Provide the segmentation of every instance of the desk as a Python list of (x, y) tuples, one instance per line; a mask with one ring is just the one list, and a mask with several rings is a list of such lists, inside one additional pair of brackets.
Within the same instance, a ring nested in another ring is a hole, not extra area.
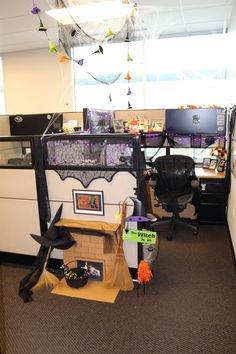
[[(205, 224), (224, 224), (226, 220), (226, 216), (225, 212), (227, 203), (227, 193), (225, 181), (225, 172), (218, 172), (215, 170), (206, 169), (202, 168), (195, 168), (195, 172), (200, 181), (201, 188), (200, 195), (200, 200), (199, 213), (198, 217), (200, 223)], [(153, 190), (148, 181), (147, 185), (148, 201), (149, 201), (148, 206), (150, 211), (154, 214), (160, 217), (168, 217), (171, 215), (165, 211), (160, 207), (155, 206), (156, 202), (155, 202)], [(189, 204), (185, 210), (181, 213), (181, 217), (185, 217), (193, 219), (195, 218), (194, 213), (194, 209), (193, 205)]]
[(212, 224), (224, 224), (226, 220), (226, 211), (225, 213), (227, 202), (227, 191), (225, 181), (225, 172), (218, 172), (214, 170), (200, 168), (196, 168), (195, 171), (197, 176), (200, 180), (201, 189), (200, 196), (199, 219), (199, 223)]
[(217, 170), (212, 170), (204, 168), (195, 168), (195, 172), (197, 177), (201, 179), (201, 178), (218, 179), (224, 179), (225, 177), (225, 172), (217, 172)]

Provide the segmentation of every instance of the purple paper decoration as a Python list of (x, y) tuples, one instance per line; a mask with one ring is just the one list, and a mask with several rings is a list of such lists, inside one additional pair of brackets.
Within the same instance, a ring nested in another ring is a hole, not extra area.
[(33, 7), (31, 11), (32, 14), (39, 14), (40, 10), (34, 2), (33, 3)]
[(84, 59), (81, 59), (76, 62), (81, 66), (83, 66), (84, 62)]
[(132, 94), (132, 92), (129, 86), (128, 88), (127, 96), (128, 94), (128, 96)]

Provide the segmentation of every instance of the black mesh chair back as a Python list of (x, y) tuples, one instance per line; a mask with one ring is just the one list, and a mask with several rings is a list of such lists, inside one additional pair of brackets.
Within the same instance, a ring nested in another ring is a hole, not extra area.
[(175, 228), (177, 224), (181, 224), (191, 228), (196, 235), (198, 231), (198, 227), (182, 221), (181, 222), (179, 213), (185, 209), (188, 203), (194, 202), (194, 195), (198, 192), (199, 184), (195, 175), (194, 162), (191, 157), (182, 155), (169, 155), (158, 157), (155, 162), (156, 176), (156, 184), (154, 187), (154, 193), (163, 209), (173, 214), (171, 219), (158, 221), (151, 226), (157, 226), (166, 223), (171, 223), (171, 228), (168, 240), (172, 239)]
[(186, 193), (190, 192), (191, 188), (190, 181), (195, 178), (194, 163), (193, 159), (191, 157), (180, 155), (170, 155), (166, 156), (162, 156), (156, 159), (155, 163), (155, 167), (157, 174), (157, 181), (156, 186), (154, 189), (156, 195), (160, 197), (166, 194), (176, 196)]

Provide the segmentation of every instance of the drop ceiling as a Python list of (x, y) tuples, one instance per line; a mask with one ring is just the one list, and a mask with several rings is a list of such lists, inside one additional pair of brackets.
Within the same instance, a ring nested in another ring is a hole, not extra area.
[[(141, 32), (145, 35), (153, 36), (157, 38), (165, 37), (211, 33), (226, 33), (236, 10), (235, 4), (236, 0), (168, 0), (137, 0), (137, 9), (136, 30)], [(32, 5), (31, 0), (1, 0), (0, 9), (0, 54), (3, 53), (33, 49), (47, 47), (48, 43), (46, 36), (43, 32), (38, 31), (39, 25), (39, 18), (31, 13)], [(47, 33), (49, 38), (54, 41), (58, 41), (58, 33), (57, 22), (44, 13), (44, 11), (52, 9), (54, 4), (54, 0), (39, 0), (35, 2), (41, 10), (41, 15), (47, 28)], [(95, 25), (99, 28), (99, 24)]]

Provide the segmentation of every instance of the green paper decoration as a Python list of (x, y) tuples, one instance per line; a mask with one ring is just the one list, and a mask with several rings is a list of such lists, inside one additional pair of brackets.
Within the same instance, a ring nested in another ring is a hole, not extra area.
[(133, 59), (129, 53), (128, 52), (127, 61), (133, 61)]
[(49, 41), (49, 50), (52, 54), (52, 52), (57, 52), (57, 50), (53, 42), (51, 41)]
[(114, 36), (114, 32), (110, 29), (112, 28), (109, 28), (104, 38), (104, 40), (105, 40), (113, 36)]

